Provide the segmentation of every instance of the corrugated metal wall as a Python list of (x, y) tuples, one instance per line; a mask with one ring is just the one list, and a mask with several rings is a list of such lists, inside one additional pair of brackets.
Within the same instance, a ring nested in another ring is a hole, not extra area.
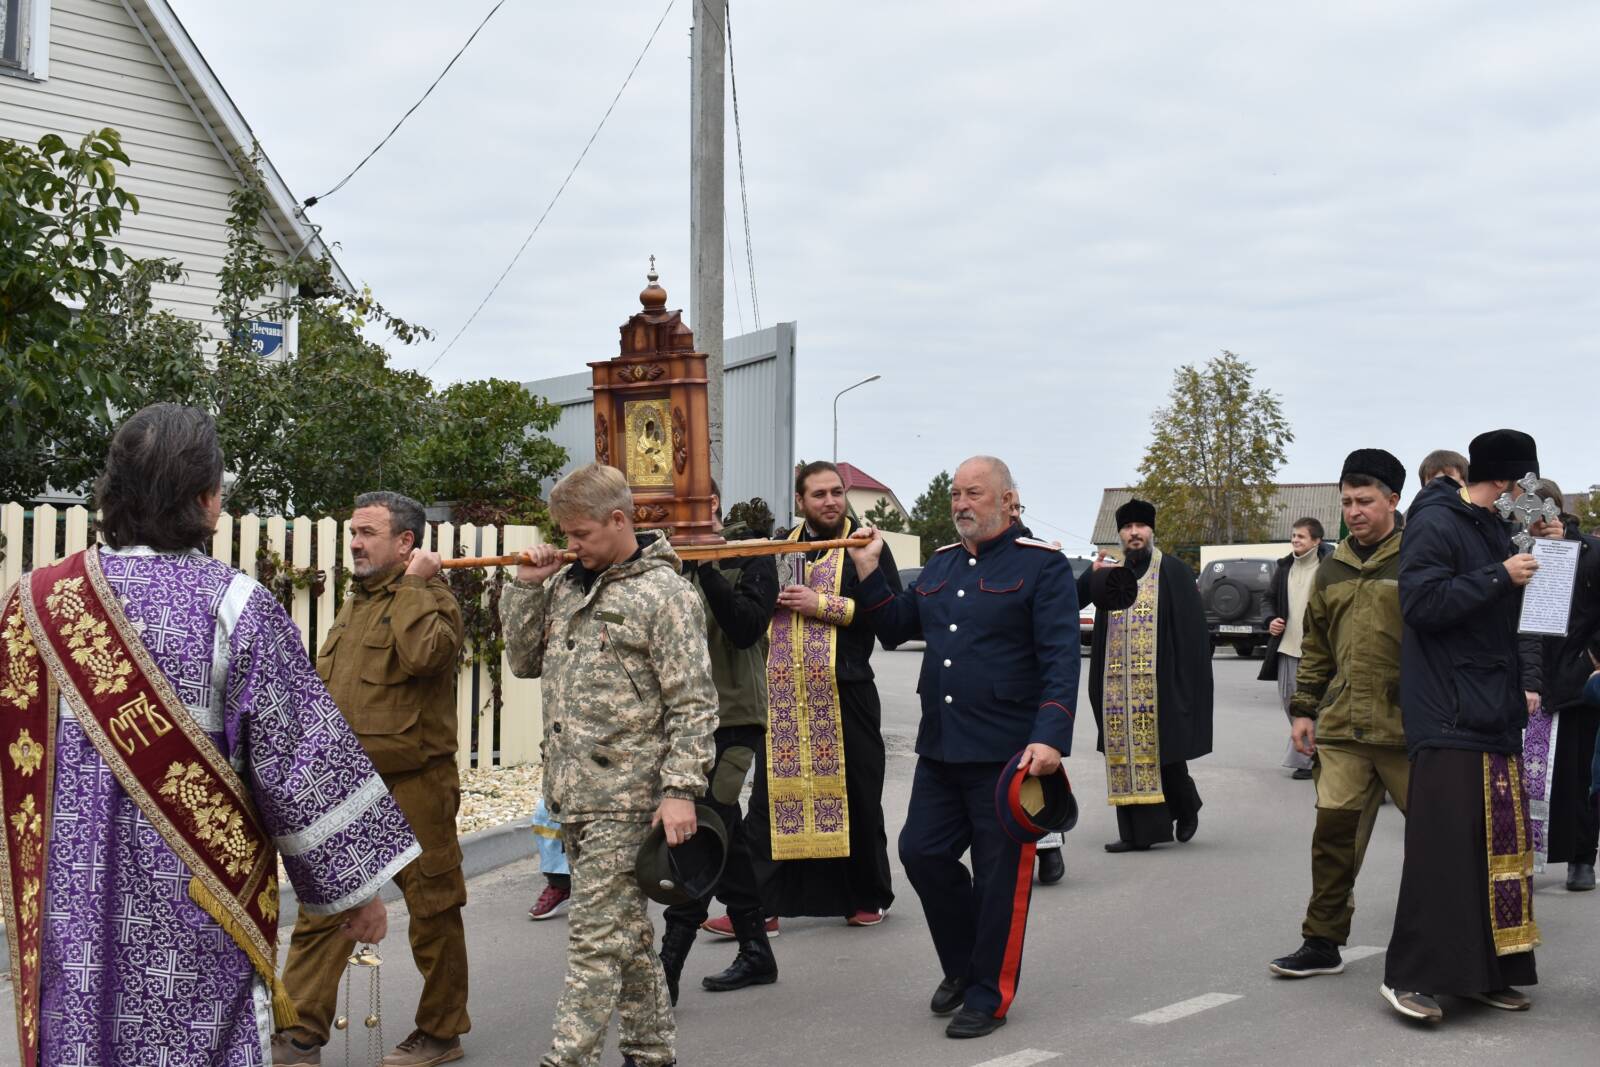
[[(768, 503), (781, 526), (792, 521), (792, 483), (794, 463), (794, 406), (796, 323), (789, 322), (725, 340), (723, 495), (727, 505), (759, 495)], [(548, 436), (567, 450), (569, 462), (562, 472), (592, 460), (594, 453), (591, 375), (585, 372), (525, 383), (526, 389), (563, 407), (561, 419)], [(554, 480), (543, 486), (547, 493)]]

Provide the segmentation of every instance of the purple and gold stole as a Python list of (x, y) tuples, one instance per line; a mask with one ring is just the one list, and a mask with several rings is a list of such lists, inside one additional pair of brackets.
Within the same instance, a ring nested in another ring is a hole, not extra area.
[[(821, 618), (812, 618), (779, 608), (770, 623), (767, 674), (770, 724), (766, 735), (766, 764), (772, 860), (837, 858), (850, 856), (848, 813), (840, 702), (836, 672), (838, 627), (849, 625), (854, 616), (855, 601), (839, 595), (843, 578), (845, 549), (824, 551), (815, 563), (804, 564), (804, 583), (821, 595)], [(805, 525), (801, 522), (787, 539), (799, 540)]]
[(1522, 768), (1522, 757), (1497, 753), (1483, 753), (1485, 810), (1488, 865), (1488, 903), (1496, 955), (1506, 955), (1533, 950), (1542, 941), (1533, 916), (1532, 893), (1533, 854)]
[(1560, 721), (1554, 713), (1542, 707), (1529, 716), (1528, 724), (1524, 731), (1524, 765), (1534, 873), (1544, 872), (1547, 858), (1551, 791), (1553, 781), (1553, 764)]
[(1108, 803), (1113, 806), (1163, 803), (1156, 673), (1160, 565), (1163, 553), (1154, 548), (1148, 568), (1139, 583), (1137, 599), (1129, 609), (1108, 613), (1102, 691), (1103, 738), (1107, 772)]
[(294, 1008), (275, 975), (278, 898), (275, 849), (260, 825), (245, 786), (214, 744), (193, 721), (107, 585), (94, 548), (27, 575), (7, 594), (0, 615), (0, 740), (6, 747), (0, 762), (0, 910), (11, 932), (11, 966), (22, 1062), (32, 1063), (37, 1051), (40, 987), (41, 913), (49, 840), (58, 696), (67, 700), (84, 732), (130, 798), (192, 873), (188, 894), (243, 950), (271, 991), (279, 1027), (295, 1025)]

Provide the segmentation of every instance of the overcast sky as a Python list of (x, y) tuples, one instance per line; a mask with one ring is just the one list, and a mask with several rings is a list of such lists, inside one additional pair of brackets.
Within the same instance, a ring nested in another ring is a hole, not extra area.
[[(1083, 548), (1103, 488), (1131, 481), (1176, 366), (1233, 349), (1281, 396), (1296, 434), (1281, 480), (1332, 481), (1351, 447), (1388, 447), (1413, 470), (1424, 453), (1506, 424), (1538, 436), (1545, 472), (1571, 491), (1600, 481), (1595, 424), (1600, 387), (1600, 6), (1591, 2), (1091, 3), (1073, 2), (733, 2), (732, 18), (762, 322), (798, 321), (798, 456), (829, 454), (832, 394), (871, 372), (884, 377), (841, 401), (840, 455), (894, 487), (908, 507), (934, 474), (979, 451), (1010, 461), (1037, 532)], [(399, 314), (440, 331), (441, 340), (393, 352), (397, 366), (425, 369), (466, 319), (534, 225), (660, 16), (666, 0), (574, 4), (511, 0), (399, 134), (345, 189), (311, 211), (347, 271)], [(610, 357), (654, 253), (674, 307), (688, 305), (689, 0), (680, 0), (564, 197), (489, 306), (431, 374), (438, 383), (494, 375), (523, 381), (583, 370), (587, 360)], [(298, 198), (324, 192), (375, 143), (456, 50), (492, 2), (175, 0), (177, 11)], [(729, 111), (728, 192), (745, 326), (751, 326)], [(730, 285), (726, 333), (741, 330)]]

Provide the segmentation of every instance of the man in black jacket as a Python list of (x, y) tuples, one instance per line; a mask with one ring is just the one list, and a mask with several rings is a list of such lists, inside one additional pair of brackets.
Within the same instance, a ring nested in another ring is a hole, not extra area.
[[(778, 970), (768, 939), (752, 858), (739, 807), (740, 795), (757, 751), (763, 747), (767, 720), (767, 692), (763, 641), (778, 598), (778, 577), (775, 556), (748, 556), (684, 565), (685, 577), (698, 589), (705, 607), (712, 674), (718, 693), (719, 718), (714, 737), (716, 756), (705, 801), (721, 818), (728, 834), (727, 859), (714, 893), (725, 906), (740, 951), (726, 970), (702, 980), (704, 989), (719, 992), (775, 982)], [(667, 908), (660, 956), (672, 1004), (677, 1005), (681, 971), (700, 924), (707, 920), (709, 898)], [(713, 482), (714, 531), (731, 541), (755, 536), (746, 526), (722, 524), (720, 491)]]
[(1401, 551), (1399, 585), (1404, 627), (1401, 652), (1401, 701), (1407, 746), (1412, 760), (1401, 888), (1381, 993), (1396, 1011), (1410, 1018), (1434, 1022), (1443, 1018), (1435, 994), (1463, 995), (1506, 1010), (1526, 1010), (1530, 999), (1512, 986), (1537, 983), (1533, 948), (1540, 942), (1532, 914), (1532, 859), (1521, 755), (1527, 708), (1519, 671), (1518, 621), (1522, 590), (1539, 566), (1531, 555), (1514, 552), (1508, 525), (1494, 510), (1494, 501), (1526, 473), (1539, 471), (1535, 441), (1517, 430), (1496, 430), (1473, 439), (1465, 489), (1439, 478), (1424, 489), (1412, 507)]

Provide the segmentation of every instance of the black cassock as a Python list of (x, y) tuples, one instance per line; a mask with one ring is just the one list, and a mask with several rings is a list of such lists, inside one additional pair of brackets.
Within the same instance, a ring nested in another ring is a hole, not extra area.
[[(766, 916), (849, 916), (860, 910), (886, 910), (894, 900), (882, 801), (886, 772), (886, 750), (881, 729), (881, 708), (870, 660), (875, 641), (870, 615), (858, 603), (853, 622), (839, 631), (835, 672), (839, 695), (849, 823), (850, 856), (832, 859), (772, 861), (764, 746), (757, 749), (751, 798), (744, 822)], [(846, 551), (839, 595), (855, 598), (860, 583), (852, 560)], [(885, 544), (879, 566), (893, 591), (900, 592), (901, 585), (892, 554)], [(802, 540), (820, 540), (808, 530), (802, 533)], [(785, 584), (784, 569), (780, 564), (780, 588)], [(813, 563), (820, 554), (812, 552), (807, 558)]]
[[(1213, 751), (1213, 687), (1210, 636), (1194, 573), (1176, 556), (1163, 554), (1158, 582), (1157, 647), (1157, 701), (1164, 804), (1121, 805), (1116, 808), (1120, 839), (1140, 848), (1173, 840), (1173, 820), (1193, 817), (1203, 804), (1185, 763)], [(1104, 752), (1102, 713), (1107, 613), (1097, 612), (1089, 677), (1089, 692), (1097, 727), (1097, 750)], [(1086, 602), (1091, 571), (1079, 577), (1080, 602)], [(1136, 577), (1143, 578), (1149, 559), (1128, 565)]]

